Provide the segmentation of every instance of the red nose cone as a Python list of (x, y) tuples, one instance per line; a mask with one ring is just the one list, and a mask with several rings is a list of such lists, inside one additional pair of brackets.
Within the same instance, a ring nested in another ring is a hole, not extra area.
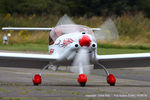
[(81, 47), (84, 46), (90, 46), (91, 40), (89, 36), (85, 35), (83, 35), (81, 39), (80, 38), (79, 43)]

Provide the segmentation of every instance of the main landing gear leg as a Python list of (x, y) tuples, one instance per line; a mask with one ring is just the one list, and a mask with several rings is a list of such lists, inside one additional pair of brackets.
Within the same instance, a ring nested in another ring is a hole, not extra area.
[(97, 63), (98, 65), (102, 67), (105, 71), (107, 75), (107, 83), (111, 85), (109, 86), (115, 86), (116, 80), (115, 76), (113, 74), (109, 74), (108, 70), (105, 68), (105, 66), (99, 63)]
[(32, 80), (34, 85), (37, 86), (42, 83), (42, 77), (41, 79), (42, 74), (45, 70), (46, 69), (49, 67), (49, 64), (47, 65), (43, 68), (39, 74), (35, 74), (33, 78), (33, 80)]

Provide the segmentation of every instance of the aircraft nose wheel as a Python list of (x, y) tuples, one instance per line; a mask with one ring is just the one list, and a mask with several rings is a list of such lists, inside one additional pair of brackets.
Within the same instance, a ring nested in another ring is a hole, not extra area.
[(107, 77), (107, 83), (111, 85), (109, 86), (115, 86), (116, 80), (115, 76), (113, 74), (109, 74)]
[(80, 74), (78, 78), (78, 82), (80, 85), (80, 86), (84, 87), (86, 85), (87, 79), (86, 75), (84, 74)]
[(86, 82), (84, 82), (79, 84), (81, 85), (79, 86), (84, 87), (86, 84)]
[(42, 80), (40, 75), (39, 74), (35, 74), (37, 75), (34, 75), (33, 80), (32, 79), (34, 86), (39, 86), (37, 85), (41, 84)]

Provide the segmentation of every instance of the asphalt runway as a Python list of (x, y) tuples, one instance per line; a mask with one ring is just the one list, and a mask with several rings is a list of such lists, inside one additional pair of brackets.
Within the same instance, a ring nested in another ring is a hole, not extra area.
[(117, 81), (116, 86), (109, 86), (106, 81), (106, 77), (104, 72), (102, 69), (92, 70), (92, 72), (88, 77), (88, 81), (86, 86), (81, 88), (77, 82), (78, 75), (74, 73), (68, 72), (68, 68), (66, 72), (66, 68), (62, 67), (59, 71), (55, 72), (51, 70), (50, 69), (45, 71), (42, 78), (43, 80), (41, 85), (39, 86), (33, 86), (32, 82), (32, 78), (34, 74), (40, 73), (40, 69), (36, 69), (16, 68), (12, 68), (0, 67), (0, 99), (3, 100), (52, 100), (77, 100), (75, 99), (82, 100), (99, 100), (110, 99), (108, 100), (124, 99), (145, 100), (150, 98), (150, 67), (144, 68), (137, 68), (115, 69), (109, 69), (110, 73), (112, 73), (117, 77)]

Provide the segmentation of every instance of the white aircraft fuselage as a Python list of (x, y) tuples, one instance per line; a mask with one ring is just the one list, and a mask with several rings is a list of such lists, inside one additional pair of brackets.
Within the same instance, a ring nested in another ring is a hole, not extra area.
[[(49, 54), (57, 57), (61, 59), (59, 61), (63, 62), (66, 61), (69, 63), (63, 63), (63, 65), (70, 65), (70, 64), (73, 60), (77, 53), (78, 53), (79, 49), (83, 48), (87, 50), (88, 50), (90, 61), (90, 63), (93, 63), (94, 59), (96, 59), (95, 56), (96, 58), (97, 48), (97, 44), (95, 39), (93, 35), (91, 34), (93, 33), (90, 34), (83, 31), (82, 32), (76, 31), (77, 32), (72, 32), (65, 34), (62, 35), (57, 38), (56, 39), (52, 45), (49, 45)], [(85, 27), (91, 32), (90, 28)], [(62, 63), (61, 64), (62, 66)]]

